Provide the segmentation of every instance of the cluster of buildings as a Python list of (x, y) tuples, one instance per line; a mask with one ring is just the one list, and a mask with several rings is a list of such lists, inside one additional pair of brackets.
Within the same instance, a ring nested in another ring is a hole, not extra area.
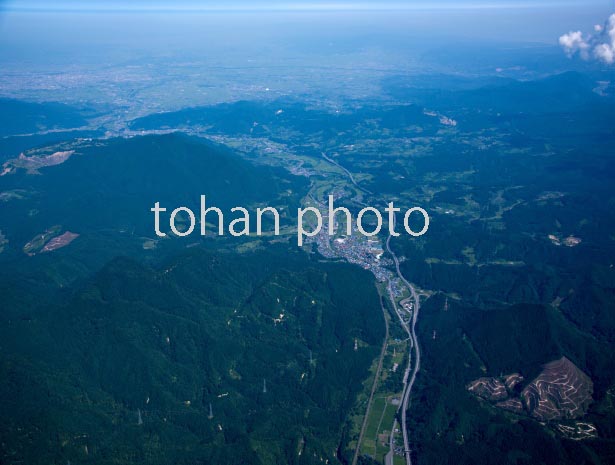
[(393, 264), (390, 260), (384, 257), (384, 252), (381, 242), (377, 239), (363, 236), (359, 231), (353, 228), (351, 235), (342, 235), (338, 237), (333, 237), (328, 235), (327, 228), (323, 227), (320, 233), (310, 240), (317, 245), (319, 253), (327, 258), (342, 258), (350, 263), (358, 265), (367, 270), (371, 271), (379, 282), (385, 282), (394, 276), (387, 266)]

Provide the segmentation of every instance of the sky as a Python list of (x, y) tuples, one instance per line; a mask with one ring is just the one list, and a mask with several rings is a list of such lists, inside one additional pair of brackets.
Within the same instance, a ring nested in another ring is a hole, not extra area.
[(7, 10), (54, 10), (59, 11), (74, 10), (87, 11), (102, 10), (154, 10), (278, 10), (341, 10), (352, 9), (356, 10), (377, 9), (383, 10), (408, 9), (484, 9), (562, 7), (580, 6), (612, 6), (615, 11), (615, 1), (607, 0), (460, 0), (456, 1), (446, 0), (386, 0), (382, 1), (348, 0), (186, 0), (179, 1), (161, 0), (135, 0), (129, 1), (107, 0), (65, 0), (59, 1), (31, 0), (0, 0), (0, 6)]
[[(362, 0), (321, 0), (308, 3), (304, 0), (213, 0), (197, 2), (189, 0), (135, 0), (131, 1), (103, 0), (0, 0), (0, 93), (26, 99), (73, 99), (78, 102), (100, 94), (100, 101), (117, 100), (117, 91), (152, 79), (187, 87), (186, 96), (225, 100), (234, 92), (255, 92), (262, 87), (296, 92), (298, 83), (332, 83), (334, 96), (344, 85), (357, 95), (368, 94), (383, 72), (410, 72), (485, 73), (500, 69), (522, 74), (526, 68), (535, 73), (560, 72), (576, 65), (610, 64), (611, 54), (615, 63), (615, 41), (609, 42), (611, 28), (605, 22), (615, 10), (615, 0), (524, 0), (514, 3), (509, 0), (434, 0), (358, 3)], [(143, 84), (153, 102), (166, 92), (157, 87)], [(210, 81), (207, 88), (222, 92), (216, 95), (194, 83), (207, 77)], [(179, 71), (195, 76), (191, 85), (177, 78)], [(336, 88), (337, 78), (322, 77), (335, 69), (340, 83)], [(73, 92), (77, 83), (88, 92)], [(348, 70), (361, 70), (349, 79)], [(210, 12), (217, 9), (246, 11)], [(303, 69), (310, 70), (305, 78), (300, 74)], [(236, 77), (228, 69), (241, 70)], [(518, 66), (522, 60), (529, 63), (527, 67)], [(605, 25), (598, 35), (595, 27)], [(179, 90), (173, 94), (173, 102), (180, 94)], [(376, 7), (382, 11), (364, 11)]]
[[(602, 23), (615, 11), (615, 0), (418, 0), (255, 0), (46, 0), (0, 0), (0, 62), (7, 57), (26, 59), (30, 50), (40, 59), (45, 54), (55, 57), (61, 52), (75, 48), (120, 42), (127, 49), (149, 44), (161, 49), (176, 40), (182, 46), (199, 41), (236, 43), (244, 36), (250, 43), (262, 38), (263, 43), (298, 41), (312, 43), (316, 38), (321, 42), (374, 43), (386, 36), (403, 44), (417, 45), (441, 43), (452, 48), (461, 40), (474, 41), (485, 45), (531, 42), (558, 46), (558, 39), (566, 34), (575, 33), (574, 38)], [(578, 40), (565, 50), (573, 56), (582, 44)], [(580, 37), (596, 46), (599, 38), (593, 35)], [(204, 28), (217, 34), (211, 39), (202, 36)], [(229, 13), (205, 14), (217, 10), (236, 10)], [(269, 10), (282, 11), (274, 14), (260, 14)], [(368, 9), (384, 10), (378, 12), (364, 11)], [(404, 12), (388, 11), (404, 8)], [(201, 14), (191, 14), (195, 10), (201, 10)]]

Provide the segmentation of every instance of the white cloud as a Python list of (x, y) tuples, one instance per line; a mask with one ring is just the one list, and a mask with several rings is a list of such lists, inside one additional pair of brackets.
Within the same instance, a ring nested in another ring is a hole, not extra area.
[(587, 50), (590, 46), (584, 37), (581, 31), (572, 31), (568, 33), (563, 35), (559, 39), (559, 43), (564, 49), (566, 53), (570, 56), (578, 52), (585, 58), (587, 54)]
[(611, 43), (611, 45), (607, 44), (600, 44), (594, 48), (594, 53), (595, 57), (604, 62), (608, 64), (613, 64), (615, 61), (615, 49)]
[(612, 14), (606, 22), (604, 26), (598, 25), (594, 26), (595, 35), (589, 34), (585, 35), (580, 31), (572, 31), (559, 37), (559, 42), (568, 56), (572, 56), (577, 53), (584, 59), (594, 58), (607, 64), (611, 64), (615, 63), (615, 14)]

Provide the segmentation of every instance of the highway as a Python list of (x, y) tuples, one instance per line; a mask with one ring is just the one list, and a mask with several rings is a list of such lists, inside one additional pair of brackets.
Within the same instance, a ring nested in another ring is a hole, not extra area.
[[(410, 395), (418, 373), (420, 369), (420, 349), (415, 329), (420, 309), (420, 303), (419, 298), (413, 286), (408, 282), (400, 271), (399, 262), (397, 257), (390, 247), (390, 240), (392, 236), (390, 234), (386, 242), (386, 246), (388, 253), (392, 256), (395, 263), (396, 271), (397, 275), (409, 290), (414, 301), (411, 324), (409, 325), (404, 322), (397, 307), (396, 301), (389, 284), (389, 293), (393, 306), (401, 321), (404, 328), (409, 335), (411, 342), (410, 353), (414, 352), (414, 363), (412, 364), (412, 357), (409, 357), (409, 361), (404, 378), (404, 389), (402, 394), (401, 415), (401, 427), (404, 445), (404, 454), (407, 465), (412, 465), (411, 451), (409, 444), (407, 424), (406, 423), (407, 412), (410, 400)], [(411, 365), (412, 365), (412, 372), (408, 380), (408, 376)], [(393, 448), (393, 441), (390, 441), (390, 447)], [(391, 435), (394, 435), (394, 425)]]
[[(408, 335), (410, 342), (408, 365), (405, 370), (403, 381), (402, 401), (400, 406), (401, 414), (401, 429), (403, 437), (406, 465), (412, 465), (412, 460), (407, 427), (407, 412), (410, 402), (410, 396), (420, 368), (421, 355), (415, 328), (418, 319), (420, 308), (419, 297), (414, 288), (405, 278), (401, 272), (398, 258), (390, 246), (391, 234), (386, 239), (386, 249), (393, 259), (396, 267), (396, 274), (409, 291), (413, 302), (412, 316), (410, 322), (405, 321), (402, 313), (398, 307), (396, 299), (393, 293), (390, 278), (388, 282), (389, 298), (404, 330)], [(383, 358), (386, 348), (386, 343), (388, 339), (389, 330), (387, 321), (387, 336), (383, 345), (376, 376), (373, 383), (366, 411), (353, 458), (352, 465), (356, 465), (360, 452), (360, 448), (373, 398), (382, 366)], [(343, 171), (354, 186), (365, 193), (371, 194), (371, 192), (359, 186), (351, 172), (321, 151), (322, 158)], [(396, 419), (391, 430), (389, 445), (390, 449), (385, 458), (386, 465), (392, 465), (394, 454), (394, 431), (397, 424)], [(396, 219), (393, 215), (393, 232), (395, 229)]]
[(322, 157), (330, 163), (342, 170), (346, 174), (353, 185), (363, 192), (368, 194), (372, 194), (371, 192), (364, 188), (360, 186), (356, 181), (352, 173), (348, 169), (341, 165), (333, 159), (328, 156), (323, 152), (321, 152)]

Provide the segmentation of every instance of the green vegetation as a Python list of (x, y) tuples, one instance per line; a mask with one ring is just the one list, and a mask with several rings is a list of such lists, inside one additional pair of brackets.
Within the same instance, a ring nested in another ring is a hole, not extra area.
[[(253, 166), (214, 145), (176, 135), (76, 145), (77, 154), (59, 166), (43, 168), (39, 176), (20, 172), (0, 179), (2, 190), (10, 193), (17, 184), (28, 194), (1, 203), (3, 229), (9, 239), (2, 262), (11, 265), (0, 272), (2, 310), (0, 368), (2, 380), (0, 409), (5, 420), (0, 432), (0, 457), (35, 463), (178, 463), (261, 464), (318, 463), (343, 459), (349, 437), (346, 420), (382, 342), (384, 329), (378, 296), (370, 274), (349, 265), (320, 263), (283, 242), (268, 244), (207, 236), (198, 244), (176, 238), (152, 242), (153, 225), (149, 210), (153, 197), (174, 204), (197, 201), (200, 193), (213, 192), (220, 208), (273, 201), (285, 205), (283, 221), (290, 222), (288, 214), (304, 181), (276, 168)], [(79, 240), (60, 250), (30, 257), (48, 238), (61, 232), (56, 220), (82, 234)], [(354, 351), (354, 338), (362, 340), (360, 350)]]
[[(2, 409), (7, 420), (2, 430), (3, 455), (22, 457), (29, 463), (47, 463), (58, 460), (93, 463), (125, 463), (145, 460), (149, 463), (192, 463), (196, 459), (218, 463), (317, 463), (321, 457), (334, 461), (333, 451), (340, 447), (345, 417), (377, 351), (383, 325), (372, 309), (379, 301), (367, 274), (348, 266), (309, 264), (303, 257), (270, 252), (238, 256), (193, 248), (154, 269), (129, 259), (114, 259), (90, 279), (25, 314), (12, 316), (10, 323), (3, 325)], [(353, 351), (353, 337), (360, 337), (367, 344), (358, 352)], [(348, 294), (348, 287), (362, 282), (366, 292)], [(292, 453), (300, 440), (304, 443), (301, 456)], [(309, 350), (314, 353), (315, 364), (309, 365)], [(215, 418), (207, 419), (210, 402)], [(262, 391), (265, 378), (268, 392)]]
[(86, 124), (86, 120), (83, 115), (82, 111), (69, 106), (57, 103), (37, 103), (25, 102), (18, 100), (0, 98), (0, 135), (5, 136), (9, 136), (17, 134), (23, 134), (45, 130), (77, 128)]
[[(240, 102), (152, 115), (132, 121), (132, 130), (180, 129), (222, 142), (236, 151), (193, 137), (175, 134), (94, 141), (74, 141), (36, 150), (42, 156), (61, 150), (76, 151), (64, 164), (40, 168), (40, 176), (21, 171), (0, 178), (0, 300), (2, 304), (0, 410), (5, 421), (0, 431), (0, 460), (33, 463), (245, 463), (250, 464), (351, 463), (365, 414), (385, 329), (373, 277), (357, 267), (325, 260), (289, 244), (297, 205), (315, 205), (334, 189), (353, 211), (361, 204), (380, 206), (385, 198), (404, 208), (420, 205), (431, 214), (430, 232), (418, 240), (403, 236), (391, 240), (405, 277), (424, 293), (417, 329), (423, 359), (412, 393), (408, 421), (416, 463), (509, 464), (612, 463), (615, 456), (615, 308), (613, 158), (613, 97), (596, 93), (592, 77), (569, 73), (538, 80), (482, 79), (401, 77), (384, 80), (387, 104), (355, 103), (336, 113), (286, 99), (264, 102)], [(583, 437), (576, 422), (544, 422), (498, 409), (470, 393), (465, 386), (474, 379), (519, 372), (528, 382), (536, 377), (543, 365), (564, 355), (593, 380), (593, 402), (583, 420), (596, 431)], [(283, 236), (240, 239), (153, 237), (152, 202), (197, 209), (200, 193), (222, 209), (271, 205), (281, 210)], [(390, 327), (387, 347), (360, 449), (359, 464), (383, 463), (409, 350), (406, 335), (388, 309)], [(59, 251), (31, 256), (55, 225), (81, 236)]]

